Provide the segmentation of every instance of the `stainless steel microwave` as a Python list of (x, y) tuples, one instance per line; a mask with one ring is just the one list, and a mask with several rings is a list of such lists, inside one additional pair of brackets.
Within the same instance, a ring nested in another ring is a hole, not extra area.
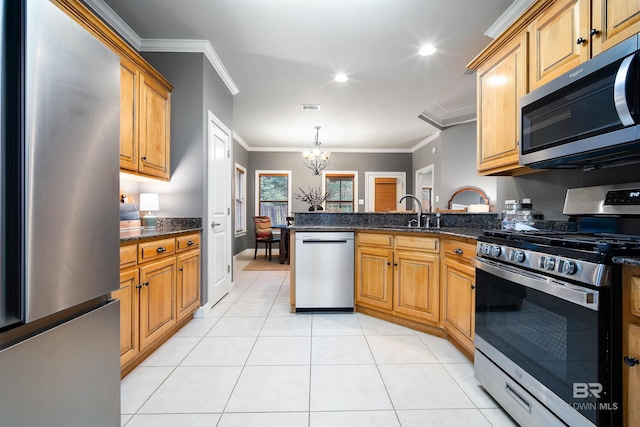
[(520, 164), (535, 168), (582, 168), (586, 170), (602, 167), (640, 162), (640, 33), (617, 45), (521, 98), (520, 103), (521, 120), (520, 147)]

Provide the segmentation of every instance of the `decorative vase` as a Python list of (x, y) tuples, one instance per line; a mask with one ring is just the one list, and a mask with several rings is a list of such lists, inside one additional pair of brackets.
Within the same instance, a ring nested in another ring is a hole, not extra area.
[(318, 211), (323, 210), (323, 207), (319, 205), (313, 205), (309, 207), (309, 211)]

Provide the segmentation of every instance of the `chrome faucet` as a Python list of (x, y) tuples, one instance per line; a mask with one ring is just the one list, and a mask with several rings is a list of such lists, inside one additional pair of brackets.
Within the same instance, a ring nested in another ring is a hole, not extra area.
[(420, 200), (415, 196), (411, 194), (407, 194), (403, 196), (402, 196), (398, 203), (402, 203), (405, 198), (410, 198), (414, 200), (418, 207), (417, 216), (417, 226), (420, 227), (421, 225), (422, 206)]

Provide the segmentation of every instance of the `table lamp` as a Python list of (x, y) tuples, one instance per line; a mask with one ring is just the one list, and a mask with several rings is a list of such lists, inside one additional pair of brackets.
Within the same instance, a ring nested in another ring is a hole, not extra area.
[(143, 224), (145, 229), (156, 229), (156, 216), (150, 211), (155, 211), (159, 210), (158, 194), (154, 193), (140, 193), (140, 211), (147, 211), (143, 218)]

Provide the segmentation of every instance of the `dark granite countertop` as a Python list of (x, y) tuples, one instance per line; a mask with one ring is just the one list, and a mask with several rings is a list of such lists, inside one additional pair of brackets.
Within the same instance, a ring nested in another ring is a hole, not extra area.
[(640, 267), (640, 257), (634, 257), (618, 256), (614, 256), (612, 259), (613, 262), (617, 264), (627, 265), (632, 266)]
[(293, 226), (289, 228), (298, 231), (373, 231), (396, 232), (423, 234), (441, 235), (471, 239), (477, 239), (478, 236), (482, 235), (483, 229), (481, 228), (454, 227), (432, 228), (401, 227), (357, 226), (344, 226), (310, 225), (308, 226)]
[(184, 234), (192, 232), (201, 231), (202, 227), (185, 227), (175, 226), (177, 227), (172, 227), (152, 229), (146, 229), (142, 228), (127, 230), (120, 230), (120, 242), (132, 241), (167, 236)]

